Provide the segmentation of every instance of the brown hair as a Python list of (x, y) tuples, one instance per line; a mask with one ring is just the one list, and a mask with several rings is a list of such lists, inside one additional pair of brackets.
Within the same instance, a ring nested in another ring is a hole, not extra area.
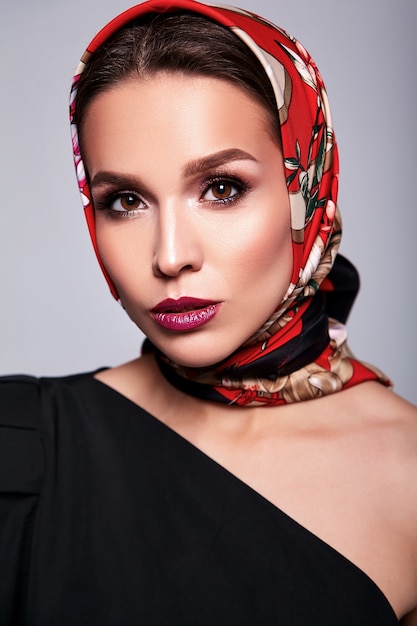
[(230, 30), (207, 18), (188, 12), (175, 13), (149, 14), (143, 19), (128, 24), (109, 39), (90, 57), (81, 76), (76, 96), (76, 120), (80, 134), (85, 109), (95, 96), (126, 78), (137, 76), (150, 76), (160, 71), (167, 71), (210, 76), (235, 84), (257, 100), (265, 109), (274, 139), (280, 143), (280, 127), (275, 97), (272, 86), (261, 63), (244, 42)]

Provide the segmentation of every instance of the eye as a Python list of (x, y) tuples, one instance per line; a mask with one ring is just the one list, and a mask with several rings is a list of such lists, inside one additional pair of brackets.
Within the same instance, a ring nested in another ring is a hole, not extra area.
[(146, 207), (143, 201), (138, 195), (130, 192), (125, 192), (120, 194), (112, 200), (109, 204), (108, 208), (114, 211), (119, 212), (129, 212)]
[(210, 202), (226, 202), (235, 200), (240, 196), (243, 190), (244, 186), (243, 184), (225, 179), (219, 179), (210, 183), (207, 187), (203, 195), (203, 199)]

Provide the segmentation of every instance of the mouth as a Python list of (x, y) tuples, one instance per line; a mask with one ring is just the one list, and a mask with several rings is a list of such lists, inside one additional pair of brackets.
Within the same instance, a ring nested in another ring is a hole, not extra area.
[(204, 300), (198, 298), (182, 297), (177, 300), (171, 299), (164, 300), (156, 305), (150, 312), (151, 316), (157, 324), (168, 330), (180, 332), (196, 329), (208, 323), (217, 313), (221, 306), (220, 302)]

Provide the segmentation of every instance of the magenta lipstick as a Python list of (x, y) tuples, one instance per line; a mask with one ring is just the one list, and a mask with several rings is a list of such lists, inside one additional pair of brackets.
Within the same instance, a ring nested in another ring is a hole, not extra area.
[(180, 332), (192, 330), (201, 327), (210, 321), (217, 313), (222, 303), (196, 298), (186, 297), (182, 297), (177, 300), (171, 299), (165, 299), (154, 307), (151, 311), (152, 318), (162, 327), (168, 330)]

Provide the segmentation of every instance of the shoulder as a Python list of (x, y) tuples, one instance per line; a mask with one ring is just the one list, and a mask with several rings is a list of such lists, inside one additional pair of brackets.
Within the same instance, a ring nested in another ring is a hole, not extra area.
[(367, 382), (329, 397), (327, 407), (329, 431), (334, 436), (336, 459), (346, 476), (346, 487), (362, 492), (363, 502), (371, 514), (376, 516), (390, 530), (391, 538), (396, 538), (406, 558), (414, 558), (415, 581), (417, 587), (417, 408), (381, 384), (373, 382)]
[(43, 449), (39, 431), (40, 421), (40, 410), (39, 379), (27, 376), (9, 376), (0, 378), (0, 493), (38, 493), (40, 489), (43, 470)]
[(370, 440), (366, 442), (376, 453), (387, 445), (392, 452), (398, 451), (403, 454), (417, 450), (417, 407), (396, 394), (393, 390), (377, 382), (366, 382), (328, 397), (329, 407), (333, 416), (335, 412), (340, 416), (341, 423), (358, 436)]
[(417, 469), (417, 408), (391, 390), (377, 383), (367, 383), (358, 386), (354, 407), (358, 418), (364, 428), (364, 432), (372, 438), (374, 442), (370, 449), (378, 453), (384, 453), (402, 460), (401, 467), (405, 462)]
[(417, 572), (417, 426), (417, 408), (388, 389), (375, 385), (377, 389), (371, 389), (368, 393), (367, 399), (369, 406), (365, 411), (364, 419), (370, 424), (369, 434), (373, 441), (369, 446), (376, 464), (384, 481), (384, 488), (387, 504), (397, 508), (397, 518), (405, 532), (409, 531), (409, 539), (414, 543), (416, 572)]
[[(352, 426), (354, 441), (362, 451), (367, 463), (371, 464), (370, 473), (386, 481), (384, 490), (388, 496), (390, 492), (390, 486), (396, 485), (392, 495), (397, 494), (399, 498), (408, 490), (403, 487), (409, 486), (410, 490), (407, 495), (414, 503), (417, 523), (417, 491), (414, 487), (417, 483), (417, 407), (402, 398), (389, 389), (378, 383), (364, 383), (352, 389), (340, 394), (342, 403), (345, 398), (345, 403), (342, 410), (348, 414), (347, 420)], [(373, 473), (372, 466), (377, 470)], [(403, 489), (398, 489), (401, 483)]]
[[(340, 522), (343, 529), (341, 545), (353, 538), (353, 561), (359, 564), (383, 590), (401, 615), (413, 610), (417, 605), (417, 408), (397, 395), (391, 390), (376, 382), (366, 382), (318, 400), (311, 400), (311, 406), (320, 424), (317, 441), (321, 443), (320, 452), (324, 457), (326, 474), (331, 482), (325, 484), (335, 487), (330, 492), (335, 499), (342, 496), (338, 508), (344, 512)], [(359, 553), (355, 552), (359, 545)]]
[(0, 381), (0, 564), (1, 573), (0, 596), (0, 623), (14, 623), (20, 603), (20, 590), (28, 568), (32, 531), (37, 509), (38, 497), (42, 489), (44, 473), (44, 461), (43, 448), (39, 430), (40, 412), (39, 380), (28, 376), (1, 376)]
[(18, 375), (13, 376), (4, 376), (0, 377), (0, 426), (31, 427), (36, 425), (36, 415), (39, 403), (39, 379), (30, 376)]
[(0, 377), (0, 493), (39, 493), (42, 483), (46, 459), (54, 452), (58, 434), (64, 443), (92, 411), (91, 406), (96, 407), (94, 393), (95, 387), (88, 383), (93, 379), (94, 371), (74, 375), (52, 378), (38, 378), (22, 375)]
[(408, 562), (409, 577), (402, 583), (409, 586), (409, 597), (413, 597), (411, 608), (417, 606), (417, 427), (417, 408), (390, 390), (378, 384), (364, 385), (362, 390), (358, 389), (357, 409), (360, 422), (363, 424), (362, 455), (367, 473), (371, 477), (369, 497), (381, 518), (385, 519), (390, 532), (390, 539), (396, 547), (397, 551), (402, 553), (404, 563)]

